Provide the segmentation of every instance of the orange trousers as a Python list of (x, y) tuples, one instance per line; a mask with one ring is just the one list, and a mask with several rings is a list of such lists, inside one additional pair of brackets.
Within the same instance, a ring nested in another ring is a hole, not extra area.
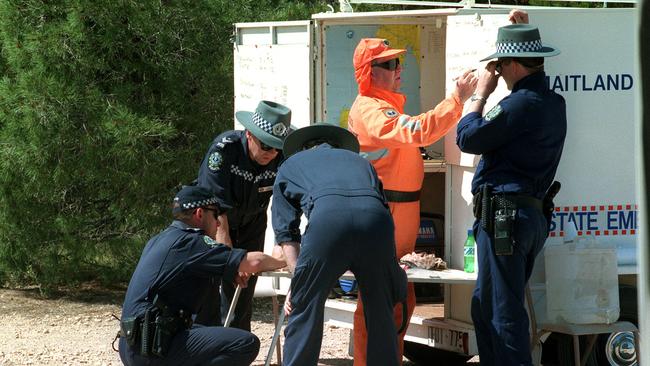
[[(395, 227), (396, 256), (398, 260), (405, 255), (414, 251), (416, 241), (420, 223), (420, 202), (396, 203), (389, 204)], [(354, 366), (366, 366), (367, 354), (367, 335), (362, 300), (363, 295), (360, 291), (356, 310), (354, 316)], [(407, 302), (408, 314), (407, 325), (414, 311), (416, 301), (413, 283), (408, 283)], [(394, 316), (396, 327), (398, 329), (402, 322), (402, 305), (398, 304), (394, 310)], [(403, 345), (403, 341), (406, 330), (399, 335), (398, 341), (399, 351), (399, 365), (402, 365)], [(381, 350), (369, 350), (372, 352), (381, 352)]]

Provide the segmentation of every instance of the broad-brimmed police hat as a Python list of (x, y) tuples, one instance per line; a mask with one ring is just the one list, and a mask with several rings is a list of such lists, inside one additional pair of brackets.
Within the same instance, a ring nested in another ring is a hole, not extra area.
[(559, 55), (560, 51), (554, 47), (547, 44), (542, 44), (540, 34), (538, 28), (527, 24), (514, 24), (505, 26), (499, 28), (496, 43), (496, 52), (485, 58), (479, 61), (484, 61), (496, 58), (511, 57), (525, 58), (538, 57), (547, 57)]
[(246, 111), (237, 111), (235, 115), (238, 121), (257, 138), (263, 143), (276, 149), (282, 149), (284, 139), (292, 129), (290, 124), (291, 118), (291, 110), (287, 107), (279, 103), (268, 101), (261, 101), (254, 112)]
[(345, 149), (353, 152), (358, 153), (360, 149), (358, 140), (351, 132), (344, 128), (326, 123), (319, 123), (298, 129), (291, 133), (284, 141), (283, 153), (286, 158), (303, 149), (306, 143), (313, 141), (325, 142), (337, 148)]
[(221, 214), (231, 207), (226, 204), (209, 189), (205, 187), (189, 185), (184, 187), (175, 195), (173, 202), (172, 213), (176, 213), (187, 210), (195, 209), (200, 207), (217, 206)]

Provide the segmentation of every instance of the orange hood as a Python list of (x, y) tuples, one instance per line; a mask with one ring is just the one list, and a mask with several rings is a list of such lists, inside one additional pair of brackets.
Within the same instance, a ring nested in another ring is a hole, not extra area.
[(406, 52), (405, 49), (391, 49), (387, 40), (378, 38), (363, 38), (356, 47), (353, 58), (353, 63), (355, 70), (355, 76), (359, 89), (359, 93), (363, 95), (370, 89), (371, 81), (371, 64), (373, 60), (381, 59), (388, 60), (396, 57)]

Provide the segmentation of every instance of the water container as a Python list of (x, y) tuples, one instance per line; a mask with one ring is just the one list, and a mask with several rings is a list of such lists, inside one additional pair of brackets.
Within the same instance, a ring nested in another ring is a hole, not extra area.
[(546, 246), (544, 254), (545, 258), (547, 309), (548, 321), (555, 323), (594, 324), (609, 324), (617, 321), (620, 312), (618, 288), (617, 257), (615, 247), (604, 246), (593, 239), (581, 239), (575, 242), (559, 245)]

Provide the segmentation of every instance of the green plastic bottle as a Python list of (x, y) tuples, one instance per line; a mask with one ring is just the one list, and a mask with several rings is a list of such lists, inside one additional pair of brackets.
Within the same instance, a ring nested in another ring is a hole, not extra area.
[(464, 271), (468, 273), (473, 273), (475, 270), (475, 241), (472, 229), (469, 228), (467, 238), (464, 244)]

